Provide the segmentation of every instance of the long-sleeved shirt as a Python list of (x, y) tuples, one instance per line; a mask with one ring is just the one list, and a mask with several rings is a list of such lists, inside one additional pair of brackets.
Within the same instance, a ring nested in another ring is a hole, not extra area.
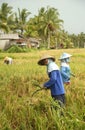
[(63, 82), (64, 83), (70, 82), (71, 72), (70, 66), (69, 65), (65, 63), (61, 63), (60, 70)]
[(47, 66), (49, 79), (48, 81), (44, 83), (44, 87), (49, 88), (51, 90), (51, 94), (52, 96), (61, 95), (65, 93), (64, 87), (61, 75), (60, 70), (59, 70), (57, 65), (53, 62), (51, 62), (50, 64), (49, 62), (48, 68)]

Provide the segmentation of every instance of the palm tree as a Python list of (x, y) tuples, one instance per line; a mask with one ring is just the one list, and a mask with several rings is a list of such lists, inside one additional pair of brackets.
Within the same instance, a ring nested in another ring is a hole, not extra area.
[(31, 13), (26, 10), (28, 9), (23, 9), (20, 11), (19, 7), (18, 9), (18, 13), (19, 14), (15, 13), (15, 22), (16, 28), (14, 29), (22, 31), (21, 32), (21, 34), (23, 34), (26, 28), (27, 22), (27, 18)]
[(38, 20), (38, 16), (33, 17), (35, 18), (30, 18), (27, 24), (26, 31), (25, 35), (28, 37), (39, 37), (38, 32), (38, 30), (39, 28), (37, 24), (38, 22), (37, 18)]
[(13, 18), (12, 8), (10, 5), (9, 7), (7, 3), (3, 3), (0, 10), (0, 29), (7, 33), (10, 32), (13, 27), (13, 22), (14, 24), (13, 20), (14, 16)]
[(52, 8), (47, 7), (47, 9), (46, 11), (44, 7), (43, 7), (38, 11), (38, 15), (36, 16), (33, 17), (35, 18), (31, 18), (28, 22), (28, 26), (26, 30), (26, 34), (27, 33), (32, 36), (36, 36), (41, 38), (45, 46), (47, 43), (47, 47), (50, 48), (50, 41), (53, 41), (53, 37), (55, 41), (57, 41), (56, 38), (56, 33), (61, 30), (61, 26), (62, 24), (60, 23), (63, 23), (63, 20), (59, 19), (59, 14), (57, 10), (58, 9)]
[(45, 39), (45, 41), (48, 41), (48, 50), (50, 47), (50, 39), (53, 34), (54, 34), (55, 36), (56, 32), (57, 34), (60, 29), (62, 24), (60, 23), (63, 23), (63, 20), (59, 19), (59, 14), (57, 9), (53, 8), (47, 7), (47, 10), (44, 9), (46, 8), (42, 8), (39, 10), (38, 19), (38, 23), (37, 23), (39, 28), (38, 31), (40, 36), (43, 35)]
[(84, 48), (85, 40), (85, 35), (82, 31), (79, 35), (78, 33), (78, 40), (79, 46), (78, 44), (79, 48)]

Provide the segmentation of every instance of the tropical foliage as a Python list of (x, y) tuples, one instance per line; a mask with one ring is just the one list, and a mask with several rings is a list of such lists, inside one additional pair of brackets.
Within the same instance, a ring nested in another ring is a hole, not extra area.
[(20, 34), (25, 35), (23, 36), (27, 38), (30, 37), (34, 37), (40, 39), (41, 39), (41, 47), (44, 47), (49, 49), (52, 48), (70, 48), (77, 47), (81, 48), (85, 47), (85, 34), (83, 33), (77, 34), (79, 35), (71, 34), (70, 34), (64, 30), (63, 25), (64, 20), (60, 19), (60, 15), (57, 9), (48, 6), (47, 8), (42, 7), (42, 8), (38, 10), (38, 14), (29, 19), (31, 12), (26, 9), (25, 8), (21, 10), (18, 7), (18, 12), (14, 12), (12, 11), (13, 7), (9, 6), (7, 3), (3, 3), (0, 8), (0, 31), (3, 31), (3, 33), (16, 33), (16, 32)]
[(0, 9), (0, 30), (2, 30), (7, 33), (9, 32), (13, 32), (13, 28), (14, 26), (13, 27), (14, 21), (14, 19), (12, 11), (12, 7), (10, 5), (9, 7), (7, 3), (3, 3)]
[[(38, 11), (38, 15), (33, 18), (29, 20), (28, 25), (27, 31), (29, 34), (30, 36), (30, 34), (34, 36), (36, 35), (36, 36), (41, 38), (44, 45), (45, 44), (47, 43), (48, 44), (47, 46), (49, 50), (50, 47), (50, 42), (54, 37), (54, 41), (56, 36), (56, 35), (61, 28), (61, 22), (62, 24), (63, 20), (61, 20), (58, 18), (59, 14), (57, 10), (58, 9), (47, 7), (47, 9), (46, 11), (44, 7), (43, 7)], [(33, 28), (33, 34), (32, 32), (31, 34), (32, 30)], [(31, 32), (30, 31), (31, 29)]]
[(22, 11), (20, 11), (19, 7), (18, 9), (18, 13), (19, 14), (15, 13), (15, 21), (16, 27), (15, 25), (16, 30), (20, 31), (21, 34), (23, 34), (26, 29), (27, 23), (27, 18), (30, 14), (31, 13), (26, 10), (28, 9), (22, 9)]
[(74, 44), (75, 47), (81, 48), (85, 48), (85, 35), (82, 31), (80, 34), (76, 35), (75, 34), (69, 35), (71, 39)]

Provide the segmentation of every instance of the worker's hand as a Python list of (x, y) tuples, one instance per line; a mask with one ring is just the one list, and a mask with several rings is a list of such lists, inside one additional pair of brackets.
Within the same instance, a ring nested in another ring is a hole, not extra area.
[(40, 87), (44, 89), (48, 89), (45, 87), (44, 88), (44, 84), (41, 84)]
[(39, 86), (42, 88), (44, 88), (44, 85), (42, 84)]

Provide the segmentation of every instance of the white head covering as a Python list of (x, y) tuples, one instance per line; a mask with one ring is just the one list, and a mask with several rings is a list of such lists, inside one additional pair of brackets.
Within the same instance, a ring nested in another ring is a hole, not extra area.
[(59, 67), (54, 63), (56, 62), (54, 62), (50, 59), (48, 59), (47, 72), (48, 73), (52, 72), (54, 70), (59, 70)]
[(70, 57), (73, 56), (67, 53), (63, 53), (59, 59), (60, 60), (62, 60)]

